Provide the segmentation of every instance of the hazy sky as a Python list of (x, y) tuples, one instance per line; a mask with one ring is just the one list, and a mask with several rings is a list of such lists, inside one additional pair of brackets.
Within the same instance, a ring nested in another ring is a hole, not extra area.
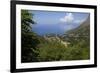
[(46, 11), (31, 11), (32, 14), (33, 12), (33, 20), (35, 20), (36, 24), (33, 24), (32, 29), (32, 30), (38, 34), (38, 35), (42, 35), (50, 33), (61, 34), (63, 34), (67, 31), (77, 27), (84, 21), (86, 20), (89, 15), (89, 13), (80, 13), (74, 12), (76, 13), (68, 12), (60, 12)]

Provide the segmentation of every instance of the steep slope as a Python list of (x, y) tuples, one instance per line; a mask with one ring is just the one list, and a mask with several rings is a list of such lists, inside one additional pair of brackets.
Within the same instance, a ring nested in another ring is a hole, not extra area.
[(68, 39), (72, 37), (74, 38), (83, 37), (88, 37), (89, 39), (90, 33), (90, 16), (88, 16), (87, 20), (80, 24), (81, 25), (76, 28), (68, 31), (63, 35), (63, 39), (66, 40), (64, 39)]
[(87, 20), (83, 22), (80, 26), (72, 30), (67, 31), (63, 36), (62, 39), (64, 41), (71, 43), (71, 45), (74, 45), (79, 43), (83, 41), (85, 42), (82, 44), (87, 44), (88, 48), (90, 44), (90, 17), (88, 16)]
[(91, 35), (90, 34), (90, 17), (88, 17), (86, 21), (85, 21), (78, 27), (74, 29), (67, 32), (67, 35), (71, 37), (76, 37), (81, 36), (82, 37)]

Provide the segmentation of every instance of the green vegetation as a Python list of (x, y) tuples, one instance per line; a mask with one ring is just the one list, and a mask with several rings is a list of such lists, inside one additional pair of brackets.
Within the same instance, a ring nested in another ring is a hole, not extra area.
[[(36, 34), (37, 33), (31, 31), (31, 25), (35, 23), (33, 19), (33, 14), (30, 13), (26, 10), (22, 10), (21, 13), (21, 27), (22, 25), (21, 29), (22, 33), (21, 32), (22, 37), (21, 39), (22, 43), (22, 47), (21, 54), (22, 52), (21, 58), (22, 60), (20, 61), (25, 62), (36, 62), (53, 61), (70, 60), (82, 60), (89, 59), (90, 57), (90, 38), (89, 40), (90, 35), (89, 32), (90, 34), (89, 22), (86, 21), (86, 22), (82, 24), (77, 28), (73, 30), (71, 30), (67, 32), (63, 35), (62, 36), (53, 34), (48, 34), (51, 36), (46, 35), (44, 36), (40, 36)], [(83, 26), (83, 24), (87, 25), (85, 26)]]
[(41, 61), (52, 61), (67, 60), (82, 60), (89, 59), (90, 55), (89, 56), (90, 49), (89, 51), (90, 46), (89, 48), (89, 42), (85, 42), (87, 41), (86, 37), (84, 41), (84, 39), (80, 39), (80, 41), (78, 42), (73, 41), (75, 42), (73, 43), (68, 45), (67, 47), (63, 44), (59, 42), (57, 41), (59, 40), (50, 41), (46, 42), (42, 42), (40, 43), (42, 44), (38, 45), (37, 50), (38, 51), (36, 51), (38, 55), (37, 56), (38, 60)]
[(21, 32), (22, 30), (21, 37), (22, 35), (21, 41), (22, 43), (21, 48), (22, 46), (21, 53), (21, 61), (23, 62), (27, 62), (38, 61), (36, 59), (36, 55), (32, 50), (34, 49), (35, 50), (38, 43), (39, 43), (39, 39), (38, 41), (37, 37), (35, 33), (31, 31), (31, 24), (32, 24), (36, 23), (32, 20), (32, 16), (34, 16), (26, 10), (22, 10), (21, 13)]

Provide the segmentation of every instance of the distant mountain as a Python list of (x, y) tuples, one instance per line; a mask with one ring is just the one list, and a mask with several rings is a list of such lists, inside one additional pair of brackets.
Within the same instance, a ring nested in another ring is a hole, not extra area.
[(88, 18), (82, 23), (81, 24), (81, 25), (74, 29), (67, 31), (62, 37), (63, 41), (74, 43), (77, 42), (81, 42), (79, 41), (84, 40), (89, 41), (90, 39), (89, 40), (90, 36), (90, 17), (88, 15)]
[(88, 16), (87, 20), (83, 22), (80, 26), (74, 29), (70, 30), (67, 32), (66, 33), (67, 36), (70, 37), (77, 37), (81, 36), (82, 37), (89, 36), (90, 34), (90, 17)]

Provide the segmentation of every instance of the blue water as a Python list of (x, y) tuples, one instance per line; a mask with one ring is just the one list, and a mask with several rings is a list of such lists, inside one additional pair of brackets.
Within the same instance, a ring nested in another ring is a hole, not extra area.
[(55, 25), (46, 24), (48, 25), (44, 24), (33, 24), (32, 29), (32, 31), (38, 34), (39, 35), (41, 35), (50, 34), (50, 33), (62, 35), (63, 34), (69, 30), (73, 29), (79, 26), (77, 24), (77, 26), (74, 24), (69, 25), (63, 24), (53, 24)]

